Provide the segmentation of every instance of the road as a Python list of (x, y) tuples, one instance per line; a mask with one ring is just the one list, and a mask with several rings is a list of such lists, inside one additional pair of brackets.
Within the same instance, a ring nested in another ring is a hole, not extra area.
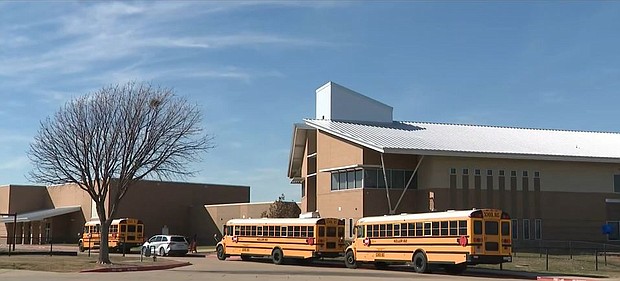
[(12, 270), (0, 270), (0, 280), (6, 281), (19, 280), (37, 281), (76, 280), (121, 281), (148, 280), (153, 281), (184, 280), (224, 280), (229, 281), (254, 280), (258, 281), (291, 280), (297, 281), (310, 280), (332, 280), (336, 281), (354, 280), (358, 281), (369, 280), (395, 281), (406, 280), (484, 280), (507, 279), (502, 277), (474, 276), (453, 276), (440, 273), (436, 274), (418, 274), (404, 267), (385, 270), (379, 270), (369, 267), (354, 269), (348, 269), (338, 263), (326, 263), (306, 265), (275, 265), (266, 260), (242, 261), (234, 258), (224, 261), (219, 261), (213, 255), (205, 257), (176, 257), (172, 259), (191, 262), (193, 265), (166, 270), (131, 272), (109, 273), (58, 273)]

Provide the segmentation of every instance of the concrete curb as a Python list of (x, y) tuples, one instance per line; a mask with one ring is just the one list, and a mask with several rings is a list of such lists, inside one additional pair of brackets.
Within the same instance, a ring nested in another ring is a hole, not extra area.
[(80, 271), (80, 273), (101, 272), (119, 272), (140, 271), (163, 270), (168, 269), (186, 266), (193, 265), (187, 261), (183, 263), (176, 263), (160, 265), (135, 266), (113, 267), (106, 267), (93, 269), (85, 270)]
[(548, 281), (592, 281), (595, 279), (591, 279), (580, 277), (560, 276), (537, 276), (537, 279), (535, 280)]

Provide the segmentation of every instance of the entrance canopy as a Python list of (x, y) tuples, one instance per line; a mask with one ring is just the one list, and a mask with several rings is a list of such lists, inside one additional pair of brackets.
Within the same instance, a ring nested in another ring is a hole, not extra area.
[[(68, 206), (66, 207), (60, 207), (52, 209), (41, 210), (32, 212), (17, 214), (17, 222), (25, 222), (40, 221), (49, 218), (71, 213), (81, 211), (81, 206)], [(10, 223), (14, 222), (14, 218), (11, 216), (0, 216), (0, 223)]]

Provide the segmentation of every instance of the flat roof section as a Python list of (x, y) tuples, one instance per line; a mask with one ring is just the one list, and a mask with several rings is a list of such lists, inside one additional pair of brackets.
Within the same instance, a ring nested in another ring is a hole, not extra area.
[[(66, 207), (60, 207), (52, 209), (41, 210), (27, 213), (17, 214), (17, 222), (25, 222), (40, 221), (44, 219), (58, 216), (75, 212), (81, 211), (81, 206), (68, 206)], [(2, 223), (10, 223), (14, 222), (14, 218), (11, 216), (1, 216), (0, 221)]]

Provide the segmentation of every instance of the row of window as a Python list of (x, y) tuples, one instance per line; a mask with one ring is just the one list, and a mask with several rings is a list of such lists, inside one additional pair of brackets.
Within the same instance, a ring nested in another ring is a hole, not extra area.
[[(519, 238), (520, 229), (522, 229), (522, 240), (531, 240), (532, 238), (531, 233), (531, 229), (530, 225), (531, 223), (530, 219), (524, 219), (521, 221), (517, 219), (512, 219), (512, 240), (518, 240)], [(542, 219), (535, 219), (533, 223), (534, 232), (533, 239), (538, 240), (542, 240)], [(519, 223), (522, 222), (522, 224)]]
[[(410, 237), (433, 236), (446, 236), (467, 235), (467, 221), (463, 220), (461, 221), (422, 222), (412, 223), (388, 224), (379, 224), (362, 226), (365, 228), (366, 237)], [(364, 230), (361, 226), (357, 233), (358, 237), (362, 237)]]
[[(400, 189), (404, 189), (413, 174), (413, 170), (409, 170), (387, 169), (385, 172), (385, 177), (382, 169), (372, 169), (366, 168), (362, 169), (337, 171), (331, 172), (331, 190), (341, 190), (361, 188), (385, 188), (387, 183), (388, 188)], [(417, 174), (411, 181), (408, 188), (417, 189)]]
[[(363, 237), (364, 232), (367, 237), (412, 237), (435, 236), (447, 236), (468, 235), (467, 230), (467, 220), (460, 220), (458, 221), (444, 221), (422, 222), (411, 223), (389, 224), (380, 224), (360, 226), (357, 233), (358, 237)], [(475, 220), (473, 223), (473, 229), (474, 235), (482, 235), (483, 233), (487, 235), (498, 235), (500, 231), (499, 221), (489, 221)], [(504, 236), (510, 236), (510, 224), (507, 222), (501, 222), (501, 234)]]
[[(461, 175), (469, 175), (471, 170), (467, 168), (463, 168), (461, 171)], [(473, 174), (477, 176), (481, 176), (482, 169), (474, 169), (474, 170)], [(493, 176), (495, 171), (491, 169), (487, 169), (489, 170), (486, 170), (486, 175), (489, 176)], [(521, 176), (525, 177), (529, 177), (529, 172), (525, 170), (521, 172)], [(450, 170), (450, 174), (453, 175), (457, 175), (457, 169), (455, 168), (451, 168)], [(501, 176), (506, 176), (506, 174), (505, 170), (498, 170), (498, 175)], [(517, 171), (513, 170), (511, 171), (510, 172), (510, 176), (513, 177), (517, 177)], [(540, 172), (536, 171), (534, 173), (534, 178), (539, 178), (540, 176)]]
[[(280, 237), (314, 237), (314, 226), (243, 226), (234, 226), (234, 236), (257, 236)], [(319, 237), (344, 237), (344, 227), (329, 227), (319, 226), (318, 231)], [(230, 228), (226, 231), (229, 233), (233, 231)]]

